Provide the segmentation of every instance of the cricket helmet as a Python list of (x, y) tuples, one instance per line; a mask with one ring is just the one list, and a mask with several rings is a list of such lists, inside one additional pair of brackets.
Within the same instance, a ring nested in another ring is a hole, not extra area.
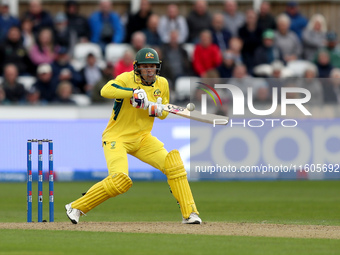
[[(159, 75), (161, 67), (161, 62), (159, 59), (158, 53), (153, 49), (151, 48), (143, 48), (136, 53), (136, 55), (134, 63), (134, 68), (135, 74), (139, 75), (142, 80), (144, 80), (142, 76), (141, 78), (141, 70), (139, 69), (139, 65), (142, 64), (156, 64), (156, 75)], [(155, 81), (152, 83), (153, 84)]]

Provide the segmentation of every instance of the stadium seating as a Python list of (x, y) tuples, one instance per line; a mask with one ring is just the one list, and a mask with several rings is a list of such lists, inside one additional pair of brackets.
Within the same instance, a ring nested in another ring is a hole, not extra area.
[(195, 47), (195, 44), (191, 43), (185, 43), (184, 42), (183, 47), (186, 51), (188, 55), (190, 61), (192, 61), (194, 51)]
[(117, 44), (111, 43), (107, 45), (105, 49), (105, 60), (108, 62), (115, 64), (123, 55), (126, 50), (130, 48), (130, 45), (128, 44), (122, 43), (124, 44)]
[(18, 82), (24, 85), (25, 88), (28, 92), (32, 86), (36, 81), (36, 77), (32, 76), (19, 76), (18, 78)]
[(200, 78), (193, 76), (187, 76), (183, 77), (180, 77), (176, 80), (175, 85), (176, 100), (181, 100), (190, 99), (190, 95), (191, 97), (193, 95), (195, 90), (196, 90), (196, 85), (193, 83)]
[(86, 58), (89, 53), (93, 53), (96, 57), (98, 66), (101, 68), (105, 68), (105, 63), (100, 46), (94, 43), (79, 43), (75, 45), (74, 50), (73, 57), (71, 61), (72, 66), (78, 71), (82, 69), (85, 66), (86, 62)]

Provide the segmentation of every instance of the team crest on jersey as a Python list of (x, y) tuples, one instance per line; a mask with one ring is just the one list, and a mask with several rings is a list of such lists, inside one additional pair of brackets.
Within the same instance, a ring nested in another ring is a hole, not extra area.
[(145, 58), (149, 59), (153, 59), (154, 58), (154, 54), (150, 52), (148, 52), (147, 54), (146, 52)]
[(154, 97), (158, 98), (159, 97), (161, 96), (161, 91), (158, 89), (157, 88), (154, 92)]
[(116, 147), (115, 148), (116, 142), (114, 141), (112, 142), (111, 143), (111, 149), (115, 149)]

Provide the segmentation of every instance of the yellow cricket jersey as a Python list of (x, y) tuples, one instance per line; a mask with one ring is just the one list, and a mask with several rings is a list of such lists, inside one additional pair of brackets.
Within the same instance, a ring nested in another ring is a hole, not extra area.
[[(111, 141), (122, 138), (126, 141), (134, 141), (144, 135), (151, 132), (154, 121), (154, 117), (150, 117), (148, 111), (143, 109), (135, 108), (131, 105), (130, 100), (133, 94), (133, 89), (141, 88), (145, 90), (149, 101), (156, 102), (158, 97), (162, 97), (162, 104), (169, 104), (169, 88), (167, 80), (163, 77), (158, 76), (154, 84), (149, 86), (146, 86), (141, 83), (140, 77), (134, 74), (134, 71), (122, 73), (113, 80), (111, 80), (101, 89), (101, 95), (106, 98), (112, 99), (116, 99), (111, 117), (107, 126), (103, 133), (102, 138), (103, 141)], [(165, 119), (168, 114), (168, 112), (163, 111), (161, 119)]]

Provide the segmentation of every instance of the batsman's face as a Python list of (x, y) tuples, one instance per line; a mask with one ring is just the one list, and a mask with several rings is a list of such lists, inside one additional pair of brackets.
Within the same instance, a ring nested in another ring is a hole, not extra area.
[(139, 70), (140, 68), (141, 75), (144, 79), (146, 82), (151, 83), (155, 80), (156, 76), (156, 64), (142, 64), (140, 65), (139, 66)]

